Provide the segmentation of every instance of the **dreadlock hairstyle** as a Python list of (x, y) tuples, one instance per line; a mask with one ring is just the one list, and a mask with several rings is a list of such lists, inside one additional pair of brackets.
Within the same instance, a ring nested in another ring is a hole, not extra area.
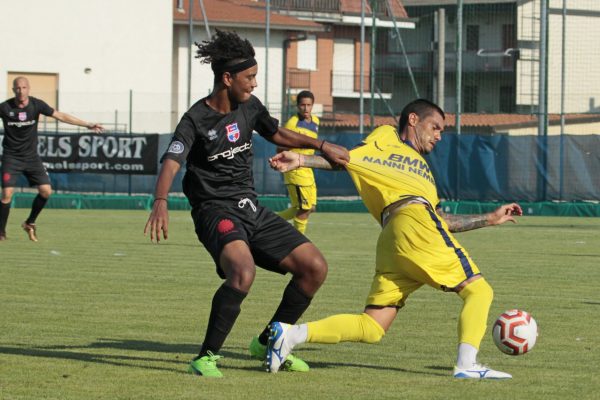
[(408, 122), (409, 114), (414, 113), (418, 115), (420, 119), (423, 119), (437, 111), (444, 119), (445, 115), (443, 111), (439, 106), (432, 102), (425, 99), (418, 99), (411, 102), (404, 107), (401, 113), (400, 119), (398, 127), (398, 133), (400, 134), (406, 126)]
[(224, 72), (236, 73), (256, 65), (254, 49), (252, 45), (247, 39), (243, 39), (235, 32), (222, 31), (217, 29), (211, 40), (200, 43), (194, 42), (198, 48), (196, 52), (196, 58), (200, 59), (202, 63), (211, 64), (211, 68), (215, 75), (215, 83), (220, 81)]

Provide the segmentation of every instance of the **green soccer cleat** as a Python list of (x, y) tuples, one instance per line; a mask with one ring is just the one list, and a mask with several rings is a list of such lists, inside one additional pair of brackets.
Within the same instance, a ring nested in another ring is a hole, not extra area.
[(220, 378), (224, 375), (217, 369), (217, 360), (223, 357), (219, 355), (215, 355), (209, 351), (207, 355), (193, 360), (190, 364), (188, 369), (188, 373), (200, 376), (216, 378)]
[[(285, 361), (281, 366), (280, 370), (284, 371), (297, 372), (308, 372), (310, 368), (306, 362), (290, 353)], [(264, 361), (266, 360), (267, 346), (260, 343), (257, 335), (250, 341), (249, 351), (252, 358)]]

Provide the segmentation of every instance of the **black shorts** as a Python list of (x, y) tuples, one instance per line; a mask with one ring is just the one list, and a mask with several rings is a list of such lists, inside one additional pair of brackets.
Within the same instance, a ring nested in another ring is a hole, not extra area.
[(252, 202), (248, 199), (242, 199), (239, 203), (221, 204), (192, 210), (192, 217), (194, 221), (196, 233), (200, 241), (211, 255), (216, 265), (217, 272), (221, 278), (225, 279), (225, 275), (220, 265), (219, 261), (222, 250), (225, 245), (236, 240), (242, 240), (248, 244), (256, 265), (264, 269), (283, 274), (287, 273), (279, 267), (280, 262), (297, 247), (302, 244), (310, 241), (289, 223), (268, 209)]
[(50, 184), (50, 179), (46, 169), (39, 157), (30, 159), (18, 159), (5, 154), (2, 158), (2, 166), (1, 170), (2, 182), (2, 188), (9, 187), (15, 187), (19, 177), (22, 173), (27, 179), (30, 186), (37, 186), (46, 184)]

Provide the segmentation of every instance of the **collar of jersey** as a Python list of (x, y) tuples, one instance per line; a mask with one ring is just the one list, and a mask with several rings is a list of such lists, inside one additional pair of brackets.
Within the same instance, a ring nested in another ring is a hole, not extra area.
[(415, 147), (410, 140), (406, 139), (407, 140), (403, 140), (403, 143), (409, 146), (414, 150), (417, 151)]

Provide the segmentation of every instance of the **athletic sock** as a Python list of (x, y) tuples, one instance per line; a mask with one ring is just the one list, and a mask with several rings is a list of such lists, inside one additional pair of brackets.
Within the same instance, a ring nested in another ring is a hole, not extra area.
[(38, 216), (46, 204), (48, 200), (49, 199), (42, 197), (39, 193), (34, 199), (32, 203), (32, 207), (31, 212), (29, 216), (26, 221), (27, 224), (35, 224), (35, 222)]
[[(292, 279), (285, 289), (279, 306), (269, 323), (276, 321), (291, 324), (295, 324), (296, 322), (310, 305), (312, 298), (303, 292), (295, 281)], [(269, 334), (268, 325), (259, 336), (259, 342), (264, 345), (267, 345)]]
[(308, 219), (301, 219), (297, 217), (294, 217), (293, 220), (294, 227), (301, 233), (303, 234), (305, 233), (308, 221)]
[(468, 284), (458, 293), (464, 302), (463, 307), (459, 316), (458, 329), (459, 343), (467, 343), (478, 349), (486, 330), (489, 309), (493, 299), (493, 291), (490, 285), (482, 277)]
[(241, 304), (248, 294), (223, 284), (216, 292), (213, 298), (211, 311), (204, 341), (200, 350), (199, 357), (206, 355), (210, 351), (215, 354), (218, 353), (231, 330), (241, 310)]
[(292, 347), (302, 343), (306, 343), (308, 336), (308, 329), (307, 324), (302, 324), (298, 325), (291, 325), (286, 334), (286, 338), (290, 343)]
[(278, 215), (286, 220), (290, 220), (290, 219), (294, 218), (298, 210), (294, 207), (291, 207), (287, 209), (276, 213)]
[(307, 323), (308, 330), (307, 341), (311, 343), (316, 343), (333, 344), (341, 342), (351, 342), (378, 343), (385, 334), (385, 330), (370, 316), (365, 313), (360, 314), (340, 314), (331, 316), (321, 320)]
[(0, 202), (0, 233), (6, 234), (6, 226), (10, 211), (11, 203), (4, 203)]
[(458, 368), (463, 369), (467, 369), (471, 367), (476, 363), (478, 349), (471, 345), (467, 343), (459, 343), (458, 348), (457, 362), (456, 364)]

